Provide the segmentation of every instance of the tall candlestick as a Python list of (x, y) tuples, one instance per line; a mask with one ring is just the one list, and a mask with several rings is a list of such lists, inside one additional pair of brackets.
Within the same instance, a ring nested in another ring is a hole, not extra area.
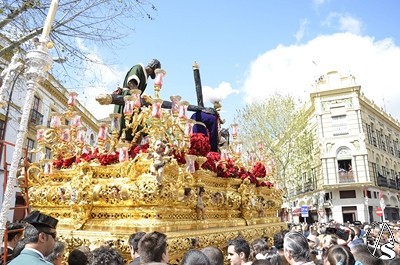
[(79, 94), (75, 92), (71, 92), (69, 95), (68, 101), (67, 104), (72, 107), (74, 107), (76, 104), (76, 99), (78, 95)]
[(177, 95), (178, 96), (170, 96), (171, 102), (171, 112), (175, 118), (176, 116), (177, 118), (179, 111), (179, 105), (178, 105), (181, 99), (181, 96)]
[(51, 27), (54, 21), (55, 16), (58, 6), (58, 0), (52, 0), (48, 14), (43, 28), (42, 35), (43, 38), (48, 38), (50, 33)]
[(106, 123), (100, 123), (99, 125), (99, 129), (98, 140), (103, 140), (103, 141), (107, 139), (108, 127)]
[(187, 117), (187, 110), (189, 103), (190, 102), (184, 101), (180, 102), (179, 103), (179, 112), (178, 117), (181, 119), (185, 119), (186, 121)]
[(80, 143), (85, 143), (86, 135), (87, 128), (83, 126), (79, 126), (81, 127), (77, 128), (76, 141)]
[(72, 121), (72, 125), (73, 127), (77, 127), (81, 126), (81, 115), (78, 114), (78, 112), (74, 112), (73, 115)]
[(36, 126), (37, 130), (36, 139), (38, 142), (43, 142), (44, 140), (46, 128), (46, 126), (40, 125), (38, 126)]
[(157, 98), (153, 100), (152, 105), (152, 117), (155, 118), (161, 118), (162, 114), (162, 110), (161, 107), (163, 100)]
[(231, 124), (232, 136), (234, 138), (236, 138), (238, 134), (238, 124), (234, 123), (235, 124)]

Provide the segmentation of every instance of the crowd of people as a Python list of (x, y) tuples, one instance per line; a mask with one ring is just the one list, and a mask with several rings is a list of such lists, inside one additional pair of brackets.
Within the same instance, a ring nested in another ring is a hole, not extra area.
[[(322, 224), (316, 223), (312, 225), (304, 224), (297, 224), (289, 225), (288, 229), (277, 233), (271, 238), (261, 237), (251, 242), (239, 237), (228, 241), (225, 248), (221, 249), (215, 246), (210, 246), (200, 249), (188, 249), (182, 258), (181, 265), (221, 265), (230, 263), (230, 265), (360, 265), (393, 265), (400, 264), (400, 247), (397, 242), (400, 238), (400, 230), (396, 230), (397, 224), (388, 225), (386, 231), (382, 230), (382, 226), (373, 227), (360, 224), (353, 224), (339, 225), (335, 223)], [(20, 264), (48, 264), (61, 265), (66, 260), (69, 265), (124, 265), (124, 259), (119, 251), (106, 243), (92, 250), (85, 246), (78, 247), (66, 254), (66, 243), (57, 240), (57, 233), (56, 228), (58, 220), (35, 210), (24, 219), (24, 224), (9, 224), (8, 231), (7, 250), (2, 249), (7, 255), (7, 264), (13, 265)], [(167, 235), (156, 231), (147, 233), (143, 232), (138, 232), (131, 235), (128, 240), (130, 251), (131, 261), (129, 265), (150, 264), (168, 264), (169, 260), (168, 252)]]

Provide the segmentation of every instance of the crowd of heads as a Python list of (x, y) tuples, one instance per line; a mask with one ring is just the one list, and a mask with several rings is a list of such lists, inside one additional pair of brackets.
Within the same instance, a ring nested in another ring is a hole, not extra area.
[[(185, 252), (180, 262), (181, 265), (221, 265), (229, 263), (233, 265), (334, 265), (400, 265), (400, 247), (397, 243), (400, 239), (400, 229), (391, 228), (390, 233), (379, 231), (379, 227), (373, 229), (359, 225), (316, 224), (311, 225), (303, 224), (289, 225), (287, 230), (276, 233), (270, 238), (261, 236), (250, 242), (241, 237), (234, 238), (228, 241), (224, 247), (209, 246), (196, 250), (197, 243)], [(27, 264), (31, 262), (28, 253), (32, 256), (33, 251), (41, 260), (45, 260), (50, 264), (58, 265), (62, 264), (75, 265), (125, 265), (123, 255), (107, 241), (92, 250), (85, 246), (80, 246), (69, 251), (66, 244), (57, 240), (56, 227), (58, 220), (35, 211), (25, 219), (26, 224), (10, 224), (7, 229), (9, 252), (6, 260), (11, 260), (10, 265), (19, 264)], [(127, 240), (130, 251), (130, 265), (154, 264), (168, 264), (169, 258), (167, 234), (155, 231), (146, 233), (142, 232), (133, 233)], [(374, 247), (373, 243), (379, 240), (380, 245), (390, 241), (394, 237), (395, 243), (392, 247), (389, 243), (389, 248), (393, 250), (395, 254), (389, 256), (383, 249)], [(366, 228), (371, 239), (372, 243), (366, 240)]]

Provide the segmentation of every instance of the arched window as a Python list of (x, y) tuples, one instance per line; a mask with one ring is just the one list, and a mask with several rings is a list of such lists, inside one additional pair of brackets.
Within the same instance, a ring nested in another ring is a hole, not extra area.
[(92, 132), (90, 135), (90, 145), (94, 146), (95, 144), (94, 134)]

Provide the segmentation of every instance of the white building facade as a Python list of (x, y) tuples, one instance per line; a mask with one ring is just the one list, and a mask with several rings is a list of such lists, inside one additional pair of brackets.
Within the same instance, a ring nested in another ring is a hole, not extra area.
[[(342, 76), (336, 72), (331, 72), (317, 80), (316, 91), (310, 94), (309, 122), (314, 134), (314, 146), (317, 150), (318, 156), (311, 172), (305, 172), (304, 183), (301, 187), (293, 187), (289, 192), (288, 196), (290, 216), (293, 222), (307, 221), (311, 222), (315, 221), (326, 222), (332, 219), (340, 223), (357, 221), (366, 222), (378, 221), (382, 219), (392, 221), (399, 219), (399, 196), (400, 148), (399, 143), (400, 123), (362, 94), (361, 87), (356, 85), (354, 76)], [(309, 214), (307, 220), (303, 219), (300, 210), (301, 206), (308, 206)], [(384, 211), (384, 217), (379, 216), (380, 210)]]

